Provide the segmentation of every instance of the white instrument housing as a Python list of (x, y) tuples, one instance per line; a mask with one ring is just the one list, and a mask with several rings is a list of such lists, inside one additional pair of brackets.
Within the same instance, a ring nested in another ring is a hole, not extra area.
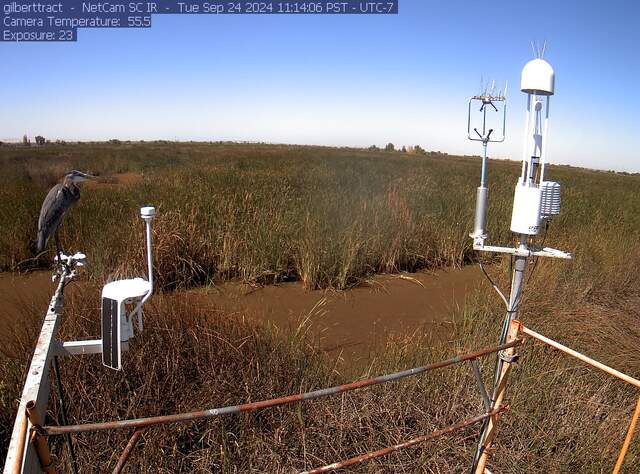
[[(133, 318), (136, 316), (139, 334), (143, 331), (143, 321), (142, 306), (151, 295), (153, 291), (153, 273), (151, 223), (155, 215), (155, 207), (142, 207), (141, 216), (145, 223), (147, 251), (148, 279), (138, 278), (113, 281), (104, 286), (102, 292), (102, 313), (101, 318), (102, 338), (102, 355), (103, 365), (119, 371), (122, 367), (122, 352), (125, 345), (134, 335)], [(135, 305), (131, 311), (127, 312), (127, 305)]]
[(511, 223), (511, 228), (512, 232), (529, 235), (537, 235), (539, 231), (541, 222), (541, 213), (540, 215), (542, 193), (540, 188), (536, 186), (523, 186), (519, 182), (515, 189), (514, 202)]

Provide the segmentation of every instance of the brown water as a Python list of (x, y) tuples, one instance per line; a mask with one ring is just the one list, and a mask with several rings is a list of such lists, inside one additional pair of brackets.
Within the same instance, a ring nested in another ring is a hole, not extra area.
[(260, 321), (268, 321), (280, 327), (299, 327), (303, 320), (313, 335), (317, 337), (323, 349), (350, 360), (370, 357), (383, 348), (382, 344), (390, 333), (400, 335), (413, 332), (419, 329), (427, 330), (435, 338), (447, 337), (454, 310), (463, 306), (465, 297), (481, 280), (481, 275), (477, 267), (466, 267), (461, 269), (432, 272), (421, 272), (405, 276), (392, 275), (376, 276), (368, 285), (346, 291), (321, 290), (311, 291), (305, 290), (299, 282), (256, 288), (235, 283), (228, 283), (212, 288), (203, 288), (193, 291), (221, 309), (241, 313)]
[(35, 272), (26, 274), (8, 273), (0, 273), (0, 335), (6, 335), (7, 331), (11, 331), (15, 325), (20, 323), (20, 316), (24, 313), (26, 308), (38, 308), (44, 316), (49, 301), (54, 289), (50, 272)]
[[(373, 277), (366, 285), (346, 291), (320, 290), (310, 291), (303, 288), (301, 283), (288, 283), (257, 288), (236, 282), (230, 282), (215, 286), (189, 290), (195, 301), (199, 300), (227, 312), (240, 313), (256, 321), (272, 323), (281, 328), (298, 328), (302, 323), (319, 342), (322, 349), (351, 361), (370, 357), (382, 349), (382, 344), (390, 333), (401, 335), (424, 329), (435, 339), (446, 337), (454, 311), (463, 305), (465, 297), (482, 280), (478, 268), (470, 266), (460, 269), (417, 273), (409, 275), (386, 275)], [(18, 321), (26, 306), (44, 312), (54, 288), (50, 272), (35, 272), (28, 274), (0, 273), (0, 334), (7, 334)], [(70, 291), (83, 291), (83, 284), (70, 285)]]

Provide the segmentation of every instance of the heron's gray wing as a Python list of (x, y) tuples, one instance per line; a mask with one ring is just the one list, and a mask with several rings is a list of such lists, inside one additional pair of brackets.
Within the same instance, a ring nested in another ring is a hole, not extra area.
[(78, 200), (79, 196), (70, 192), (62, 184), (57, 184), (48, 193), (43, 203), (40, 213), (38, 224), (38, 230), (37, 249), (38, 253), (43, 250), (50, 235), (54, 233), (62, 220), (65, 212)]

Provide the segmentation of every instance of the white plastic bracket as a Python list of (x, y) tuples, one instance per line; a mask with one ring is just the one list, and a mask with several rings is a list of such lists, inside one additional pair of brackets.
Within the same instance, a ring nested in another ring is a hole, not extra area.
[(572, 255), (570, 253), (548, 247), (540, 248), (526, 249), (506, 247), (478, 245), (474, 241), (474, 250), (495, 253), (501, 253), (525, 257), (529, 257), (533, 256), (540, 257), (547, 257), (565, 259), (572, 259)]
[[(79, 355), (102, 354), (102, 342), (101, 338), (96, 340), (89, 340), (71, 341), (57, 342), (55, 348), (55, 354), (59, 356), (72, 356)], [(129, 346), (128, 342), (122, 342), (122, 350), (127, 351)]]

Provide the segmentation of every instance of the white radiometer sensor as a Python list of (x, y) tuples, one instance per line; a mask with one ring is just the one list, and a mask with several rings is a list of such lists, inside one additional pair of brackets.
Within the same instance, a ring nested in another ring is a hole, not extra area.
[(522, 70), (521, 79), (521, 91), (530, 94), (535, 94), (543, 96), (549, 96), (554, 94), (555, 90), (555, 74), (553, 69), (548, 62), (541, 58), (535, 58), (527, 63)]

